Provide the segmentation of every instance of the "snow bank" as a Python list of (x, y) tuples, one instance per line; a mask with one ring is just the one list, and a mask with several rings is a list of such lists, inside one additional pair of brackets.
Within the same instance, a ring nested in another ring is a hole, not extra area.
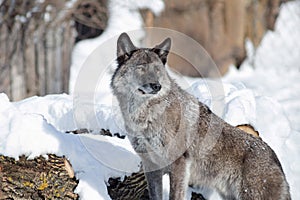
[(41, 155), (52, 153), (60, 156), (65, 155), (70, 161), (73, 167), (76, 176), (79, 180), (79, 184), (75, 191), (80, 195), (81, 199), (110, 199), (106, 190), (106, 183), (110, 177), (119, 177), (136, 172), (140, 169), (140, 160), (131, 147), (129, 141), (116, 138), (109, 138), (99, 135), (81, 135), (67, 134), (60, 131), (67, 130), (75, 130), (72, 126), (72, 101), (70, 101), (70, 96), (64, 95), (51, 95), (44, 97), (37, 97), (29, 98), (19, 102), (11, 103), (5, 94), (0, 94), (0, 119), (1, 123), (0, 128), (0, 154), (13, 157), (17, 160), (20, 155), (25, 155), (31, 158)]

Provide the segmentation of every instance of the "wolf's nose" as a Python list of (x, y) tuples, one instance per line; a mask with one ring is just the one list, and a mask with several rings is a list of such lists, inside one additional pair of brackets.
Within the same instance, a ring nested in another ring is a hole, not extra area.
[(160, 84), (156, 82), (157, 83), (148, 83), (141, 86), (138, 90), (143, 94), (156, 94), (161, 90), (161, 86)]
[(161, 89), (161, 85), (158, 83), (150, 83), (150, 87), (153, 89), (153, 93), (156, 93), (160, 91)]

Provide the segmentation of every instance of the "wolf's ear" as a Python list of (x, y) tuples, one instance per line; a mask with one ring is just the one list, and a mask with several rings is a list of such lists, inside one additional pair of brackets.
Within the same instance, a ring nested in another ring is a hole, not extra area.
[[(125, 60), (127, 55), (128, 57), (132, 51), (136, 50), (136, 48), (133, 44), (127, 33), (123, 32), (119, 37), (117, 43), (117, 55), (119, 64)], [(119, 60), (120, 59), (122, 60)]]
[(167, 57), (169, 53), (169, 51), (171, 47), (171, 40), (172, 39), (168, 38), (166, 39), (160, 44), (154, 47), (153, 50), (160, 58), (164, 65), (167, 61)]

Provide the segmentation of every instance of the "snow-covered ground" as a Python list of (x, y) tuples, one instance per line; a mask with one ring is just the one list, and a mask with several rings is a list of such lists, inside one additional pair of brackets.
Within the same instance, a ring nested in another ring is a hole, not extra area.
[[(85, 119), (77, 115), (73, 97), (65, 94), (51, 95), (43, 97), (31, 97), (18, 102), (10, 102), (5, 94), (0, 94), (0, 153), (18, 159), (19, 155), (25, 154), (31, 158), (49, 153), (66, 156), (70, 161), (79, 180), (79, 184), (76, 190), (81, 199), (110, 199), (107, 193), (106, 184), (109, 177), (120, 177), (138, 171), (140, 167), (140, 160), (131, 147), (129, 141), (113, 137), (100, 136), (96, 133), (100, 128), (109, 129), (114, 133), (125, 134), (120, 114), (109, 90), (104, 90), (96, 99), (97, 104), (92, 105), (94, 113), (86, 113)], [(268, 32), (253, 57), (253, 50), (248, 42), (248, 46), (250, 58), (246, 60), (239, 71), (232, 67), (229, 72), (223, 79), (224, 93), (211, 98), (211, 92), (206, 84), (215, 85), (215, 80), (200, 79), (194, 80), (188, 91), (208, 105), (212, 107), (212, 101), (224, 102), (224, 111), (218, 114), (225, 120), (233, 125), (250, 123), (260, 132), (260, 136), (274, 149), (282, 164), (290, 186), (293, 199), (300, 199), (300, 192), (298, 188), (300, 184), (300, 67), (300, 11), (300, 1), (284, 4), (277, 22), (275, 32)], [(69, 84), (74, 86), (81, 66), (90, 53), (109, 37), (111, 33), (117, 34), (128, 29), (132, 24), (124, 24), (123, 28), (107, 28), (112, 31), (98, 38), (81, 42), (75, 48), (72, 68), (74, 69), (73, 82)], [(120, 6), (124, 11), (118, 11), (115, 17), (129, 22), (128, 18), (138, 19), (134, 28), (138, 29), (141, 25), (141, 19), (135, 9), (147, 6), (154, 9), (158, 7), (146, 0), (132, 8), (132, 2), (128, 0), (127, 4)], [(88, 128), (94, 130), (92, 134), (77, 135), (63, 133), (78, 128)], [(108, 72), (102, 79), (101, 86), (109, 84), (110, 77)], [(162, 1), (156, 1), (160, 7), (156, 10), (157, 14), (163, 7)], [(214, 192), (209, 199), (219, 199)], [(115, 4), (111, 3), (111, 9), (116, 9)], [(80, 127), (87, 123), (87, 127)], [(165, 182), (169, 181), (165, 177)], [(118, 22), (110, 22), (114, 24)]]

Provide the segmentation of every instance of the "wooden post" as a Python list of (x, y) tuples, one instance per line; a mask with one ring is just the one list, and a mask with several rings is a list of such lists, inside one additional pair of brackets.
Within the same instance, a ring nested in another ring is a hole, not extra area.
[(149, 10), (147, 10), (146, 13), (146, 18), (145, 23), (146, 27), (153, 27), (154, 17), (153, 13)]

